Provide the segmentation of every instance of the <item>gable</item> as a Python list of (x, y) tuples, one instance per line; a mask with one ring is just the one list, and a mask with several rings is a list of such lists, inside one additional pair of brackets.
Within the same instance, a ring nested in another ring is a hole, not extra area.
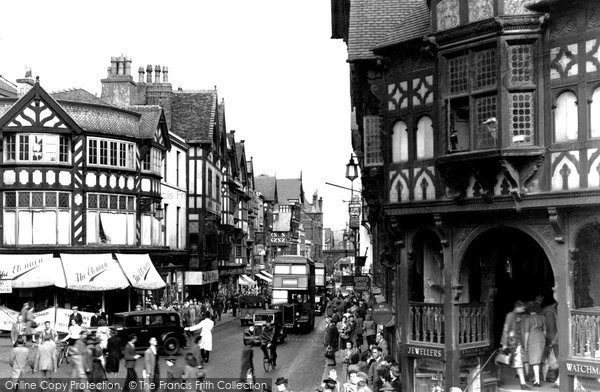
[(57, 102), (36, 83), (33, 88), (13, 105), (0, 120), (0, 128), (7, 128), (5, 129), (26, 127), (60, 129), (72, 129), (78, 132), (82, 132), (80, 128), (75, 122)]

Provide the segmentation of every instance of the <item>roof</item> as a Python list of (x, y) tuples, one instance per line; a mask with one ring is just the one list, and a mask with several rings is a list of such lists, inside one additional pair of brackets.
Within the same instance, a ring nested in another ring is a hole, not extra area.
[(281, 262), (300, 264), (314, 264), (314, 261), (309, 258), (304, 256), (292, 255), (283, 255), (281, 256), (277, 256), (274, 262), (276, 263)]
[(262, 174), (254, 177), (255, 187), (256, 191), (261, 193), (266, 201), (276, 201), (276, 178)]
[(303, 194), (302, 185), (302, 180), (298, 178), (299, 179), (277, 179), (276, 183), (277, 189), (277, 194), (278, 198), (277, 202), (284, 205), (289, 204), (288, 200), (298, 200), (301, 204), (304, 198), (302, 192)]
[(70, 101), (86, 103), (98, 105), (113, 106), (85, 90), (80, 88), (74, 88), (65, 90), (54, 92), (50, 94), (55, 100), (60, 101)]
[(414, 5), (413, 9), (408, 11), (408, 15), (403, 18), (396, 27), (389, 32), (383, 40), (376, 45), (374, 49), (385, 47), (409, 41), (414, 39), (421, 38), (431, 32), (431, 26), (430, 11), (424, 0)]
[(274, 219), (272, 232), (289, 232), (291, 228), (291, 219), (292, 215), (291, 211), (287, 211), (281, 212), (281, 211), (276, 215), (278, 219)]
[(157, 105), (134, 105), (127, 108), (131, 110), (141, 114), (141, 119), (140, 130), (145, 138), (153, 138), (160, 121), (162, 112), (162, 108)]
[(154, 131), (149, 136), (145, 130), (140, 127), (140, 114), (109, 107), (92, 106), (86, 103), (78, 103), (67, 101), (63, 101), (61, 106), (68, 114), (81, 128), (87, 132), (94, 132), (119, 136), (139, 138), (153, 138)]
[(376, 57), (372, 51), (375, 46), (386, 38), (388, 34), (400, 26), (400, 22), (410, 16), (415, 7), (425, 2), (425, 0), (353, 0), (351, 3), (349, 29), (348, 46), (348, 60), (372, 59)]
[(217, 94), (216, 90), (207, 90), (191, 91), (179, 90), (174, 92), (172, 100), (171, 125), (172, 131), (181, 136), (188, 142), (212, 142), (214, 126), (217, 120)]
[(14, 84), (7, 80), (1, 76), (0, 77), (0, 97), (16, 97), (17, 95), (17, 90)]

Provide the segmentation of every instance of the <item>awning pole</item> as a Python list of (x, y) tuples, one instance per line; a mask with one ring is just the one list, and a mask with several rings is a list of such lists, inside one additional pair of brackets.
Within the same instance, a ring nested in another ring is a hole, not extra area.
[(131, 311), (131, 286), (128, 286), (128, 311)]
[(105, 297), (105, 291), (103, 291), (102, 294), (102, 308), (104, 312), (106, 312)]

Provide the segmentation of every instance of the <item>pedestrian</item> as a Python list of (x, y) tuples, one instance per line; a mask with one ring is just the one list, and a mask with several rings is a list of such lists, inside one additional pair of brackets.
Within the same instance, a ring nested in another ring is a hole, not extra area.
[(377, 367), (383, 362), (382, 351), (382, 347), (373, 347), (372, 352), (371, 350), (372, 356), (372, 361), (369, 367), (369, 371), (367, 375), (368, 377), (367, 381), (368, 385), (372, 386), (377, 378), (376, 371)]
[(221, 297), (218, 297), (215, 303), (214, 309), (216, 314), (216, 317), (220, 323), (221, 320), (221, 317), (223, 308), (222, 304)]
[(17, 319), (13, 324), (11, 330), (11, 340), (13, 347), (14, 347), (19, 337), (24, 336), (26, 332), (26, 324), (24, 321), (23, 316), (24, 315), (21, 314), (17, 315)]
[(29, 350), (26, 346), (24, 336), (19, 336), (15, 342), (13, 349), (11, 351), (8, 362), (12, 370), (12, 381), (16, 384), (19, 380), (25, 369), (28, 366)]
[(252, 342), (248, 341), (244, 346), (242, 350), (241, 359), (241, 365), (240, 382), (253, 382), (255, 378), (254, 376), (254, 372), (253, 357), (254, 353), (252, 345)]
[(519, 300), (515, 302), (513, 310), (506, 315), (501, 340), (502, 350), (510, 349), (512, 357), (512, 368), (515, 369), (520, 381), (521, 389), (530, 389), (526, 383), (523, 369), (524, 363), (524, 353), (522, 333), (522, 324), (526, 316), (525, 313), (525, 305), (526, 304)]
[(189, 325), (192, 326), (196, 324), (197, 322), (197, 309), (195, 304), (195, 300), (192, 300), (192, 304), (191, 305), (188, 309), (189, 317)]
[(401, 392), (401, 384), (400, 375), (401, 375), (399, 367), (396, 365), (394, 365), (390, 367), (390, 385), (392, 389), (390, 390), (397, 392)]
[[(34, 368), (34, 372), (40, 371), (43, 379), (50, 379), (52, 375), (57, 369), (57, 351), (55, 342), (52, 334), (45, 334), (40, 337), (40, 344), (38, 348)], [(50, 322), (46, 322), (49, 328)]]
[(355, 347), (359, 352), (362, 351), (363, 340), (363, 336), (364, 320), (361, 316), (359, 311), (358, 310), (354, 312), (355, 326), (355, 330), (356, 338)]
[(371, 353), (367, 350), (361, 352), (359, 357), (359, 361), (357, 364), (360, 372), (368, 373), (369, 365), (368, 361), (370, 354)]
[(199, 378), (200, 369), (202, 369), (202, 366), (198, 366), (198, 363), (191, 352), (187, 352), (185, 355), (185, 363), (183, 377), (184, 380), (195, 380)]
[(145, 350), (144, 357), (144, 367), (142, 372), (144, 383), (144, 390), (148, 392), (156, 390), (159, 382), (160, 369), (159, 368), (159, 358), (158, 353), (156, 348), (157, 344), (157, 340), (154, 336), (149, 339), (149, 348)]
[(35, 329), (37, 325), (34, 319), (33, 308), (29, 302), (25, 302), (21, 311), (22, 320), (25, 324), (24, 334), (27, 338), (27, 336), (32, 336), (32, 340), (35, 344), (36, 340), (35, 333)]
[(367, 348), (370, 348), (370, 346), (376, 343), (376, 327), (371, 315), (367, 314), (365, 319), (363, 323), (363, 336), (365, 337), (367, 345)]
[(127, 373), (124, 386), (123, 391), (127, 392), (131, 390), (130, 385), (135, 385), (138, 379), (136, 371), (136, 362), (140, 355), (137, 355), (135, 349), (135, 345), (137, 338), (135, 334), (131, 334), (128, 338), (128, 341), (124, 348), (124, 352), (125, 366), (127, 370)]
[[(338, 331), (336, 327), (333, 323), (331, 317), (327, 316), (326, 319), (326, 326), (324, 336), (325, 356), (326, 360), (328, 366), (336, 366), (336, 353), (339, 347), (339, 336)], [(330, 360), (333, 363), (329, 363)]]
[(69, 320), (70, 325), (68, 331), (70, 332), (62, 340), (62, 342), (68, 341), (69, 345), (73, 346), (77, 340), (79, 340), (81, 336), (82, 330), (81, 326), (78, 324), (76, 319), (70, 318), (70, 322)]
[(214, 327), (214, 321), (210, 317), (210, 313), (206, 311), (205, 317), (202, 321), (195, 325), (191, 327), (187, 327), (184, 329), (191, 332), (196, 331), (200, 331), (201, 340), (200, 345), (203, 361), (208, 364), (209, 360), (209, 357), (212, 350), (212, 330)]
[(533, 369), (534, 377), (534, 387), (540, 387), (540, 368), (545, 352), (546, 330), (546, 318), (541, 312), (540, 304), (535, 301), (528, 304), (529, 315), (524, 320), (523, 324), (524, 348), (526, 349), (529, 362)]
[(337, 330), (338, 330), (340, 341), (340, 347), (345, 347), (346, 345), (346, 341), (348, 341), (350, 337), (349, 333), (350, 331), (347, 318), (344, 314), (341, 319), (336, 325)]
[(106, 362), (106, 372), (113, 375), (112, 379), (116, 378), (117, 374), (119, 370), (121, 350), (121, 340), (118, 336), (114, 327), (111, 331), (111, 335), (107, 342), (107, 346), (106, 351), (107, 351)]
[(358, 353), (357, 349), (353, 345), (352, 341), (347, 341), (346, 346), (342, 353), (342, 360), (343, 364), (342, 369), (342, 380), (346, 380), (348, 376), (348, 367), (350, 364), (351, 357)]
[[(96, 384), (107, 380), (107, 377), (105, 369), (105, 360), (103, 354), (104, 349), (102, 343), (101, 339), (97, 337), (93, 340), (93, 343), (90, 348), (92, 360), (91, 372), (89, 376), (89, 381)], [(104, 319), (99, 319), (99, 321), (104, 321)]]
[(287, 386), (288, 388), (288, 379), (284, 377), (278, 377), (276, 380), (275, 384), (276, 384), (277, 391), (282, 392), (286, 392), (288, 391)]
[(322, 384), (323, 392), (334, 392), (336, 389), (337, 385), (337, 381), (330, 378), (329, 378), (322, 380)]
[(84, 355), (86, 355), (87, 347), (82, 339), (86, 335), (81, 333), (79, 339), (76, 339), (72, 346), (71, 345), (69, 349), (70, 353), (70, 362), (72, 366), (71, 378), (77, 381), (87, 381), (87, 373), (85, 365), (85, 360)]
[(166, 370), (166, 379), (170, 382), (182, 383), (184, 372), (182, 368), (176, 364), (176, 357), (169, 357), (165, 359), (167, 367)]
[[(559, 368), (553, 369), (557, 365), (556, 360), (559, 355), (558, 336), (557, 313), (557, 307), (558, 303), (554, 300), (551, 304), (544, 308), (543, 313), (545, 317), (546, 327), (546, 346), (547, 348), (546, 359), (542, 368), (543, 381), (548, 381), (548, 371), (552, 370), (557, 373)], [(556, 382), (558, 382), (558, 374), (556, 374)]]
[(80, 314), (78, 310), (78, 306), (73, 306), (71, 315), (69, 317), (69, 325), (72, 325), (71, 322), (73, 319), (80, 327), (83, 323), (83, 318), (81, 314)]
[(99, 342), (103, 350), (106, 350), (108, 345), (108, 341), (110, 337), (110, 329), (107, 325), (106, 319), (100, 318), (98, 320), (98, 327), (96, 331), (96, 336), (99, 340)]

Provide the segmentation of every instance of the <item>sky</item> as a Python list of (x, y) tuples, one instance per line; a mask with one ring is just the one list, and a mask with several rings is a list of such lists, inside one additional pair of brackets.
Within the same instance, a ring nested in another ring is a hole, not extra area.
[(112, 0), (94, 1), (32, 0), (25, 2), (12, 0), (2, 2), (3, 17), (0, 26), (0, 75), (13, 82), (24, 75), (26, 68), (31, 68), (34, 77), (39, 75), (41, 86), (49, 92), (78, 87), (100, 95), (100, 79), (104, 78), (112, 56), (126, 55), (132, 58), (132, 74), (137, 82), (137, 69), (148, 64), (168, 66), (170, 81), (175, 89), (211, 89), (217, 86), (218, 95), (225, 100), (227, 128), (236, 131), (236, 140), (245, 140), (247, 158), (253, 157), (256, 174), (275, 175), (279, 178), (298, 178), (301, 171), (306, 195), (310, 201), (315, 190), (323, 199), (325, 228), (342, 229), (348, 220), (347, 201), (351, 191), (328, 186), (325, 181), (349, 187), (351, 182), (345, 178), (345, 166), (351, 156), (349, 73), (346, 47), (342, 40), (331, 40), (330, 2), (323, 0), (178, 0), (162, 1)]

